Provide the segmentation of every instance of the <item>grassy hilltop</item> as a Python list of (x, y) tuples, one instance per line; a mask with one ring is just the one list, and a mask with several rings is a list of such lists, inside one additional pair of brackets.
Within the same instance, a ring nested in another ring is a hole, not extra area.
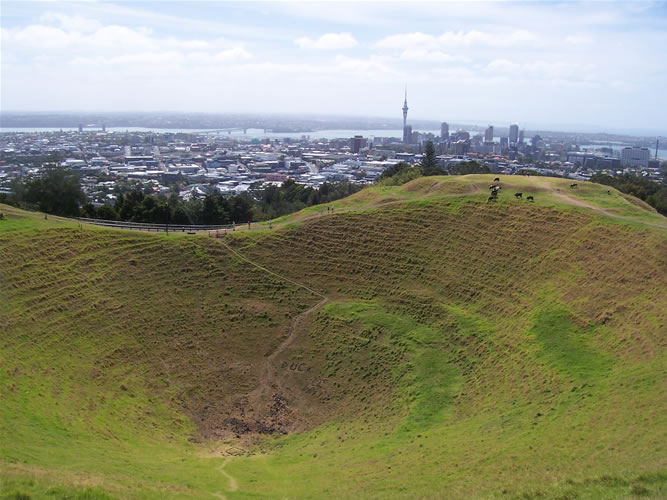
[[(498, 202), (486, 202), (493, 176), (423, 177), (400, 187), (371, 187), (335, 204), (334, 214), (315, 206), (274, 222), (273, 229), (234, 232), (223, 241), (205, 236), (161, 235), (103, 229), (1, 207), (7, 218), (0, 223), (0, 498), (78, 498), (663, 498), (667, 496), (667, 405), (665, 401), (665, 333), (667, 329), (667, 220), (645, 204), (606, 187), (582, 182), (573, 190), (566, 179), (504, 177)], [(535, 196), (535, 203), (514, 198), (514, 192)]]

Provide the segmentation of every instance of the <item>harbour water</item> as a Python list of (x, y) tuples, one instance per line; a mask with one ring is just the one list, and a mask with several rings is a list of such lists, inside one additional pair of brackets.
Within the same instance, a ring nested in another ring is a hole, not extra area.
[[(107, 127), (106, 131), (120, 134), (137, 132), (172, 133), (183, 133), (192, 134), (205, 133), (238, 138), (245, 137), (250, 139), (255, 138), (287, 138), (298, 139), (306, 136), (312, 139), (323, 139), (350, 138), (356, 135), (361, 135), (368, 138), (373, 137), (391, 137), (402, 138), (402, 130), (398, 129), (345, 130), (339, 129), (302, 132), (274, 132), (261, 129), (247, 129), (244, 133), (242, 129), (227, 130), (219, 129), (178, 129), (135, 127)], [(75, 127), (66, 128), (39, 127), (25, 128), (9, 128), (1, 127), (0, 133), (20, 133), (75, 132), (79, 130)], [(431, 133), (439, 135), (440, 130), (419, 130), (423, 133)], [(84, 128), (83, 132), (101, 132), (101, 129)]]

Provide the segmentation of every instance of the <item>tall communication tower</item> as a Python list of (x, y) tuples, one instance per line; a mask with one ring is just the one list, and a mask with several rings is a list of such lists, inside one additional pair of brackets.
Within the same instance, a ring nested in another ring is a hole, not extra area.
[(405, 91), (405, 97), (404, 104), (402, 109), (403, 113), (403, 127), (405, 128), (407, 124), (408, 105), (407, 102), (407, 86), (406, 84)]

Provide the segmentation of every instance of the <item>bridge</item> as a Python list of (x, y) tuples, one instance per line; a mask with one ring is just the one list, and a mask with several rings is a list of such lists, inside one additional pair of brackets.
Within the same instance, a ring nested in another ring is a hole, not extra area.
[[(200, 133), (205, 134), (216, 134), (225, 133), (231, 134), (232, 132), (243, 131), (244, 134), (248, 133), (247, 132), (248, 128), (237, 127), (235, 128), (231, 128), (213, 129), (207, 130), (203, 132)], [(266, 132), (266, 130), (263, 131)]]

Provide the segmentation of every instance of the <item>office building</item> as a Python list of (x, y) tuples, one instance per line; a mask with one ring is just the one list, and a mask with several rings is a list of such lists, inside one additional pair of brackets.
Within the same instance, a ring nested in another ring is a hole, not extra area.
[(642, 167), (647, 168), (650, 157), (650, 152), (648, 148), (636, 147), (626, 147), (621, 152), (621, 162), (622, 166)]
[(447, 122), (442, 122), (441, 127), (441, 136), (440, 134), (441, 139), (445, 140), (449, 139), (449, 126)]
[(464, 140), (458, 140), (455, 145), (455, 154), (458, 156), (464, 155), (469, 152), (470, 147), (468, 141)]
[(363, 136), (359, 135), (357, 135), (352, 138), (351, 143), (351, 148), (353, 153), (359, 153), (362, 148), (364, 146), (363, 142), (364, 140)]
[(487, 142), (493, 142), (494, 131), (494, 127), (491, 125), (489, 125), (485, 132), (484, 137), (484, 141)]
[(519, 129), (518, 124), (511, 124), (509, 128), (509, 143), (512, 144), (517, 144), (519, 136)]

